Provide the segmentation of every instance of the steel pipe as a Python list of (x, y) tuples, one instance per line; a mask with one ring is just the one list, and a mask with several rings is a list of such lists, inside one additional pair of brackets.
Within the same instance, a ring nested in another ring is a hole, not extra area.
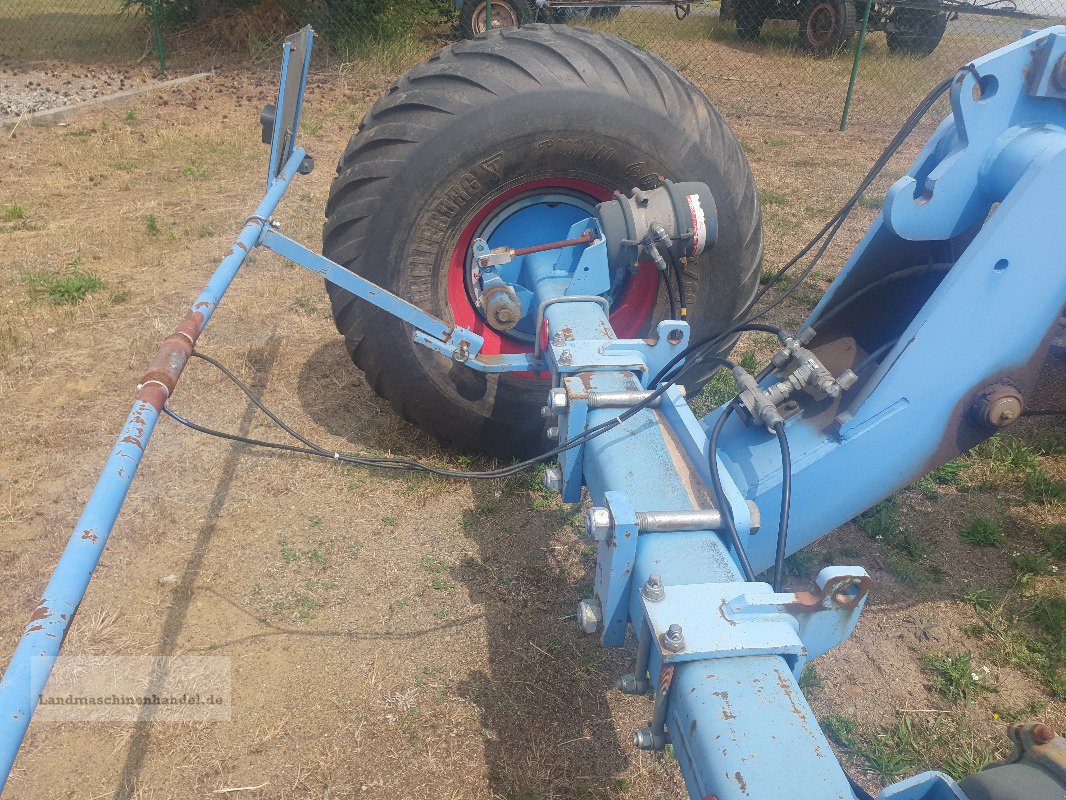
[[(717, 509), (699, 509), (695, 510), (635, 512), (640, 533), (717, 530), (722, 527), (721, 512)], [(752, 531), (758, 531), (758, 507), (749, 500), (747, 504), (752, 516)]]

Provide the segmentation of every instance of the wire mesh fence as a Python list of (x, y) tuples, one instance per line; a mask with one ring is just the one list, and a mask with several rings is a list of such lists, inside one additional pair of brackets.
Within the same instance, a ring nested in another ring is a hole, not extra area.
[(494, 29), (544, 22), (579, 25), (618, 35), (661, 55), (698, 84), (725, 113), (826, 129), (840, 124), (853, 87), (849, 125), (887, 130), (895, 126), (936, 82), (973, 58), (1017, 39), (1028, 28), (1042, 28), (1066, 19), (1066, 0), (717, 0), (699, 3), (652, 0), (426, 0), (8, 0), (0, 5), (0, 57), (10, 62), (149, 63), (196, 71), (273, 52), (280, 37), (297, 25), (312, 23), (326, 44), (315, 58), (370, 62), (398, 73), (448, 42)]

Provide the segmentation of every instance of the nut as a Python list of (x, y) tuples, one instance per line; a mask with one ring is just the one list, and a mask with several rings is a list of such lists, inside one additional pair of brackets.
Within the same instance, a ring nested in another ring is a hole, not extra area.
[(570, 366), (573, 362), (573, 353), (568, 349), (562, 349), (558, 356), (557, 362), (562, 366)]
[(557, 492), (561, 491), (562, 485), (562, 478), (561, 471), (556, 467), (549, 467), (544, 471), (543, 482), (544, 488), (550, 492)]
[(611, 516), (609, 510), (603, 507), (592, 507), (587, 512), (585, 518), (585, 525), (588, 535), (597, 542), (601, 542), (605, 540), (611, 529)]
[(649, 576), (641, 590), (642, 597), (649, 602), (660, 602), (665, 596), (665, 591), (661, 577), (657, 574), (653, 574)]
[(679, 624), (674, 623), (669, 626), (667, 630), (663, 635), (662, 642), (664, 648), (669, 651), (675, 653), (679, 653), (685, 649), (685, 642), (682, 629)]
[(568, 399), (566, 389), (562, 388), (555, 388), (550, 391), (548, 399), (548, 407), (556, 413), (558, 413), (566, 410), (568, 406)]
[(636, 748), (644, 750), (662, 750), (665, 746), (665, 736), (662, 732), (657, 733), (650, 728), (642, 728), (635, 732), (633, 738), (633, 743)]
[(558, 439), (560, 431), (559, 426), (552, 426), (546, 429), (546, 434), (547, 438), (552, 439)]
[(598, 631), (602, 623), (602, 610), (598, 599), (587, 599), (579, 602), (577, 609), (577, 618), (582, 631), (587, 634), (593, 634)]

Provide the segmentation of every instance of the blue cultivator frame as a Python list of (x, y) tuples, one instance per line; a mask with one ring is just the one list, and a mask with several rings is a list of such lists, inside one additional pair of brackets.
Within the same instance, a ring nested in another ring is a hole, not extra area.
[[(295, 143), (312, 37), (308, 28), (286, 41), (278, 103), (263, 119), (272, 132), (268, 190), (182, 322), (163, 344), (139, 385), (129, 418), (0, 684), (0, 775), (6, 780), (46, 679), (111, 531), (162, 408), (176, 386), (188, 358), (241, 265), (255, 247), (266, 247), (409, 323), (413, 338), (441, 356), (485, 372), (541, 370), (553, 376), (545, 414), (561, 442), (606, 426), (602, 433), (562, 452), (545, 479), (570, 503), (591, 496), (587, 530), (598, 544), (594, 599), (581, 606), (581, 624), (608, 646), (621, 646), (630, 628), (637, 639), (634, 670), (618, 682), (623, 691), (655, 695), (649, 725), (635, 733), (636, 746), (655, 750), (671, 742), (692, 797), (722, 800), (846, 800), (856, 795), (796, 683), (804, 664), (848, 638), (859, 619), (871, 582), (860, 567), (832, 567), (818, 574), (818, 592), (777, 593), (769, 584), (745, 579), (735, 541), (723, 535), (725, 502), (754, 572), (774, 564), (784, 474), (776, 437), (740, 413), (724, 418), (725, 406), (698, 420), (676, 385), (651, 398), (652, 378), (689, 345), (685, 322), (663, 321), (652, 339), (619, 340), (610, 326), (603, 288), (610, 285), (601, 226), (591, 217), (557, 233), (584, 241), (524, 264), (522, 286), (514, 283), (517, 270), (492, 270), (493, 249), (480, 240), (474, 247), (491, 283), (511, 289), (549, 338), (531, 354), (481, 357), (482, 339), (470, 330), (443, 322), (277, 232), (271, 217), (295, 175), (312, 167), (307, 153)], [(831, 374), (856, 378), (839, 397), (811, 392), (781, 406), (792, 457), (791, 552), (801, 548), (1017, 417), (1033, 388), (1063, 314), (1066, 291), (1061, 224), (1066, 206), (1066, 29), (1057, 26), (967, 64), (951, 85), (952, 115), (943, 122), (910, 170), (889, 192), (882, 212), (807, 322), (808, 333), (789, 344), (791, 355), (811, 353)], [(887, 787), (882, 800), (967, 800), (962, 788), (944, 774), (927, 773)], [(713, 491), (712, 462), (721, 476), (721, 492)], [(717, 450), (712, 453), (709, 432), (720, 428)], [(772, 393), (770, 378), (750, 392)]]

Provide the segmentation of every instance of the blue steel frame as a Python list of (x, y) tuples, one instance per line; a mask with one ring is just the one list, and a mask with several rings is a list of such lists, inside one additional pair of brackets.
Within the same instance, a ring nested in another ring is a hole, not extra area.
[[(1066, 271), (1048, 268), (1062, 257), (1056, 225), (1066, 205), (1060, 189), (1066, 179), (1066, 88), (1052, 80), (1052, 70), (1066, 55), (1066, 28), (1056, 26), (977, 60), (960, 71), (952, 87), (952, 113), (887, 198), (884, 209), (808, 321), (819, 332), (809, 346), (828, 364), (857, 367), (859, 382), (836, 404), (803, 401), (786, 423), (794, 461), (790, 551), (797, 550), (990, 432), (967, 421), (968, 404), (990, 385), (1022, 386), (1042, 358), (1066, 297)], [(852, 566), (823, 570), (815, 593), (774, 593), (766, 583), (744, 581), (731, 546), (718, 530), (641, 527), (645, 513), (711, 511), (708, 432), (723, 408), (698, 421), (675, 386), (657, 403), (559, 458), (563, 499), (577, 502), (584, 486), (610, 523), (594, 532), (599, 543), (595, 588), (603, 645), (622, 646), (630, 627), (638, 640), (633, 688), (655, 687), (656, 709), (642, 742), (673, 743), (691, 796), (724, 800), (853, 799), (854, 793), (795, 681), (803, 663), (843, 641), (854, 629), (870, 584), (865, 572)], [(270, 218), (307, 154), (275, 128), (271, 159), (282, 164), (257, 208), (176, 332), (165, 340), (144, 378), (119, 439), (0, 684), (0, 775), (5, 782), (52, 664), (102, 552), (163, 405), (174, 390), (189, 354), (251, 249), (263, 245), (409, 322), (416, 340), (448, 357), (485, 371), (550, 369), (561, 439), (616, 418), (621, 410), (602, 398), (639, 397), (654, 373), (688, 342), (687, 324), (663, 321), (653, 340), (617, 340), (602, 304), (578, 292), (573, 267), (583, 259), (538, 260), (528, 285), (547, 325), (550, 344), (541, 356), (479, 358), (481, 339), (468, 330), (446, 324), (276, 232)], [(776, 440), (735, 416), (725, 424), (717, 454), (725, 495), (753, 566), (758, 571), (773, 563), (782, 477)], [(902, 284), (894, 306), (880, 313), (841, 314), (842, 303), (884, 286), (903, 264), (951, 263), (937, 283)], [(966, 800), (950, 777), (930, 772), (885, 788), (883, 800)], [(290, 64), (287, 42), (277, 109), (295, 108), (291, 130), (297, 131), (300, 103), (286, 97)], [(606, 270), (602, 258), (590, 256), (589, 266)]]

